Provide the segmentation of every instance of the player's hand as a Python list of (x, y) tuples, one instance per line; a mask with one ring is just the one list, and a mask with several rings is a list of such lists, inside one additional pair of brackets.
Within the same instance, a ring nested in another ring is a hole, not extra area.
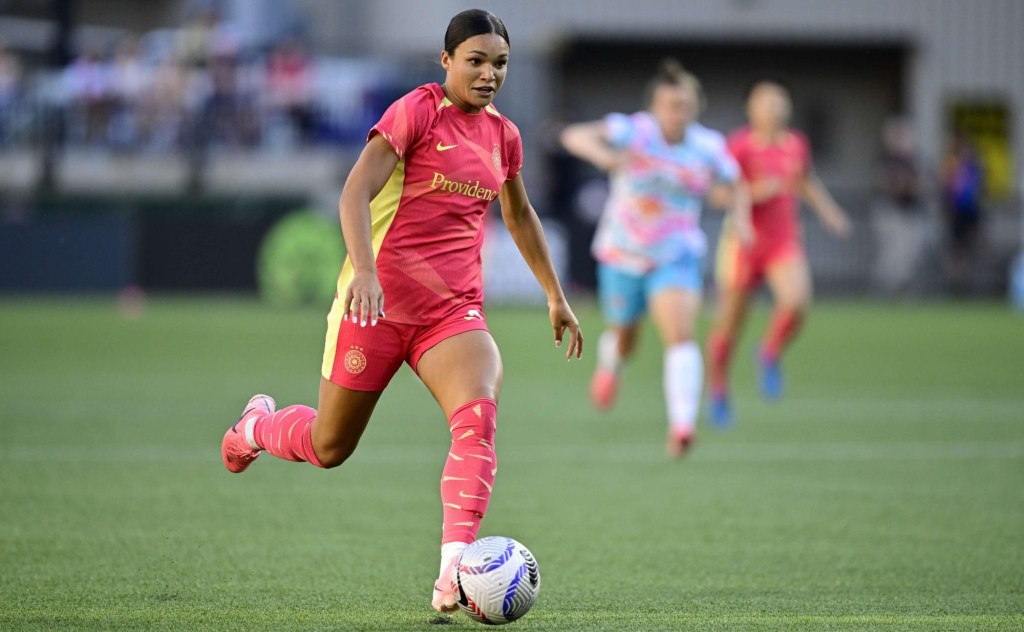
[(736, 235), (739, 240), (741, 245), (746, 248), (750, 248), (755, 244), (756, 236), (755, 230), (749, 217), (737, 215), (733, 224)]
[(562, 343), (564, 332), (568, 329), (570, 333), (570, 338), (566, 354), (567, 362), (575, 355), (576, 358), (581, 358), (583, 350), (583, 336), (577, 319), (565, 299), (561, 298), (549, 303), (549, 313), (554, 333), (555, 346), (560, 347)]
[(784, 180), (773, 176), (758, 179), (758, 180), (751, 184), (750, 189), (752, 200), (756, 203), (762, 202), (773, 198), (786, 192), (786, 186)]
[(708, 191), (706, 195), (707, 203), (713, 208), (727, 210), (732, 202), (734, 194), (733, 187), (726, 185), (715, 183)]
[(384, 318), (384, 295), (376, 271), (362, 271), (355, 273), (352, 281), (347, 288), (343, 303), (344, 307), (343, 318), (364, 327), (368, 324), (375, 326), (379, 318)]
[(841, 238), (848, 238), (852, 232), (852, 225), (847, 215), (838, 209), (834, 212), (824, 217), (824, 223), (828, 231), (834, 235)]
[(629, 161), (629, 156), (626, 151), (616, 150), (608, 148), (600, 156), (596, 156), (595, 165), (599, 168), (610, 173), (617, 171), (626, 165)]

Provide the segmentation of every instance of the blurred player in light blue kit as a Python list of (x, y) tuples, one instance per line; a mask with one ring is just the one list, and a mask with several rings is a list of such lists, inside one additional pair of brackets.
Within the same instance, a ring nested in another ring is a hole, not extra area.
[(725, 201), (739, 233), (751, 237), (748, 197), (739, 185), (739, 169), (721, 134), (696, 122), (704, 98), (699, 81), (673, 60), (665, 60), (647, 88), (648, 110), (629, 115), (611, 113), (602, 120), (568, 126), (561, 137), (566, 150), (610, 173), (611, 192), (591, 250), (598, 262), (599, 299), (607, 327), (599, 341), (598, 362), (591, 384), (591, 395), (596, 408), (607, 411), (614, 403), (622, 366), (635, 349), (639, 325), (649, 309), (664, 345), (664, 385), (669, 425), (667, 449), (671, 456), (680, 457), (693, 443), (703, 381), (703, 361), (693, 333), (701, 304), (703, 263), (707, 245), (699, 222), (704, 198), (714, 190), (716, 200)]

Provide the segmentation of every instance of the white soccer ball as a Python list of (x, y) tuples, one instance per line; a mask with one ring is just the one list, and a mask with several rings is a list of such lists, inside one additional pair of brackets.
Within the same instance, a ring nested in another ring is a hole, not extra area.
[(516, 540), (506, 537), (486, 537), (471, 543), (461, 555), (456, 571), (457, 601), (461, 609), (474, 620), (486, 624), (498, 625), (512, 622), (526, 614), (533, 605), (539, 592), (540, 580), (538, 564), (530, 551)]

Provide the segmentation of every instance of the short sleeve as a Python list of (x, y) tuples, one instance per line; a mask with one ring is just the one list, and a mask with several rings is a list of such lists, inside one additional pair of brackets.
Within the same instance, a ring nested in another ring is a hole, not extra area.
[(512, 123), (506, 119), (505, 159), (507, 166), (507, 171), (506, 180), (511, 180), (518, 176), (522, 168), (523, 162), (523, 153), (521, 136), (517, 127)]
[(377, 134), (381, 135), (393, 148), (400, 159), (421, 138), (427, 133), (435, 109), (433, 95), (426, 87), (420, 87), (405, 95), (392, 104), (368, 133), (367, 142)]
[(633, 118), (628, 115), (617, 113), (612, 113), (605, 116), (604, 121), (606, 132), (606, 140), (613, 148), (622, 149), (630, 145), (634, 140), (636, 136), (636, 127)]

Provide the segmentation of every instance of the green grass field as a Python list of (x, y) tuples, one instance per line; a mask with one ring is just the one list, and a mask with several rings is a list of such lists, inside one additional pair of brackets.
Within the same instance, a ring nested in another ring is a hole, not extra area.
[[(659, 350), (650, 330), (626, 380), (617, 411), (597, 416), (585, 399), (593, 355), (569, 366), (550, 344), (544, 310), (492, 310), (489, 321), (505, 357), (506, 385), (499, 416), (500, 473), (482, 535), (507, 534), (527, 543), (540, 562), (544, 588), (534, 610), (514, 627), (525, 630), (643, 630), (1024, 629), (1024, 318), (1001, 306), (889, 306), (836, 303), (819, 305), (786, 366), (790, 386), (784, 402), (767, 406), (755, 397), (752, 349), (766, 314), (758, 311), (736, 362), (738, 426), (726, 434), (703, 428), (697, 450), (682, 463), (665, 460)], [(111, 300), (6, 300), (0, 311), (0, 629), (437, 630), (428, 599), (435, 575), (441, 516), (437, 488), (448, 439), (444, 418), (411, 373), (403, 368), (386, 394), (356, 456), (339, 470), (326, 471), (265, 457), (243, 476), (228, 475), (219, 461), (220, 437), (252, 392), (268, 391), (281, 403), (314, 403), (324, 328), (322, 310), (276, 311), (249, 300), (154, 299), (139, 320), (123, 320)], [(593, 308), (580, 309), (591, 350), (601, 326)], [(450, 620), (457, 630), (477, 627), (461, 613)]]

